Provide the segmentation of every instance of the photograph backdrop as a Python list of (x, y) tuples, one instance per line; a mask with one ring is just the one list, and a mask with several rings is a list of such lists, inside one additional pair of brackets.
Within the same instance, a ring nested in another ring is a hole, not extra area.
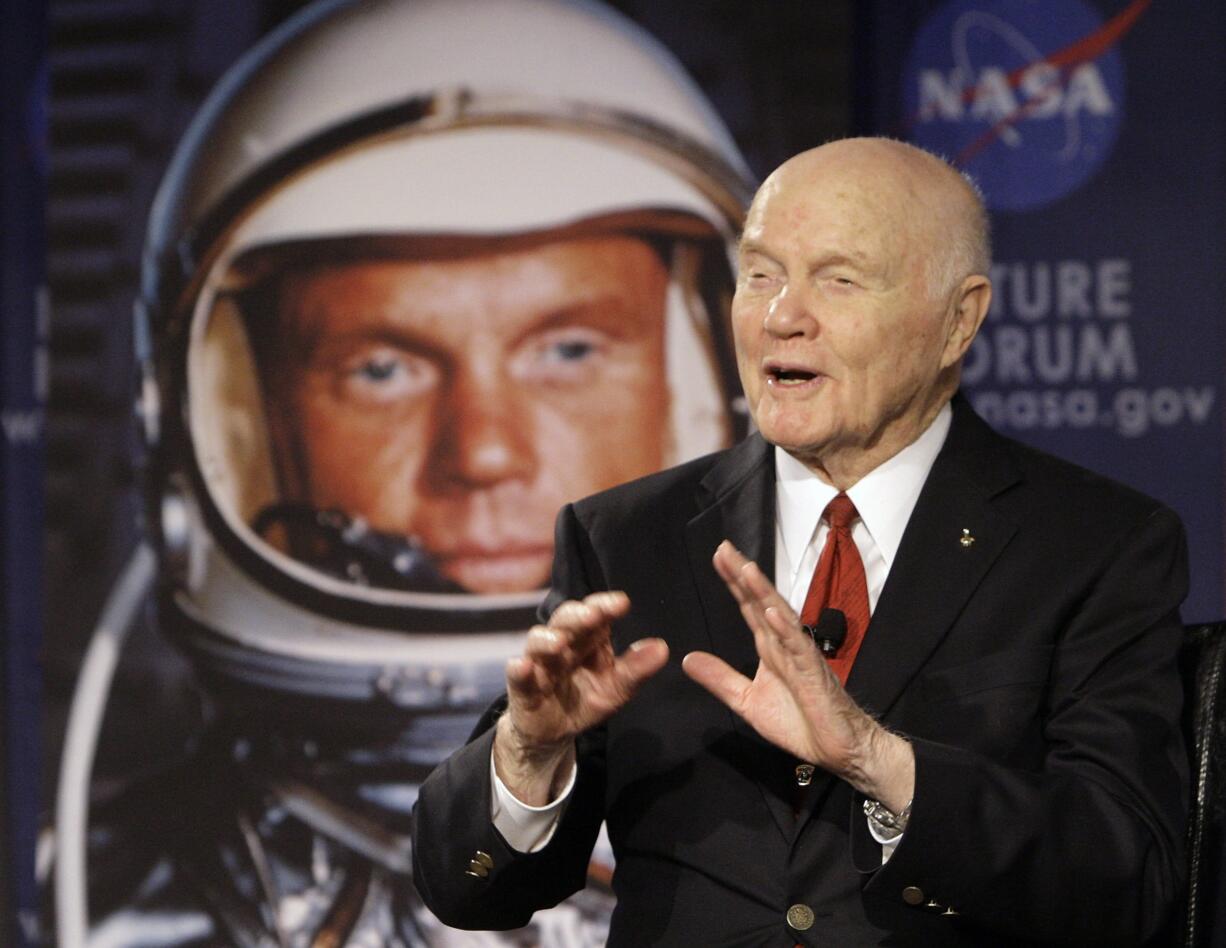
[[(290, 2), (132, 2), (109, 4), (57, 2), (50, 5), (52, 163), (47, 256), (53, 305), (46, 572), (44, 818), (49, 818), (64, 720), (82, 653), (99, 609), (148, 526), (140, 489), (152, 460), (143, 451), (132, 419), (135, 375), (133, 315), (153, 198), (173, 152), (203, 99), (252, 46), (284, 26), (305, 4)], [(847, 131), (849, 110), (850, 4), (783, 4), (768, 26), (746, 32), (739, 7), (722, 3), (666, 4), (621, 1), (615, 8), (658, 38), (697, 83), (698, 96), (727, 126), (753, 180), (791, 154)], [(209, 834), (211, 808), (228, 796), (217, 789), (243, 783), (230, 772), (192, 770), (214, 746), (217, 704), (198, 692), (182, 655), (167, 643), (164, 624), (146, 619), (132, 629), (108, 703), (94, 774), (95, 836), (120, 844), (90, 852), (90, 919), (132, 925), (130, 892), (127, 872), (108, 872), (109, 856), (122, 851), (130, 818), (151, 814), (159, 822), (138, 827), (143, 840), (178, 838), (181, 831)], [(556, 24), (535, 24), (531, 34), (516, 40), (517, 23), (502, 15), (505, 52), (551, 39), (558, 48), (517, 66), (522, 76), (589, 53), (568, 47), (560, 13)], [(458, 744), (472, 720), (437, 714), (422, 722), (405, 741), (415, 757)], [(406, 634), (403, 645), (441, 666), (463, 664), (473, 643), (457, 641), (458, 654)], [(406, 702), (423, 692), (424, 664), (403, 674), (380, 677), (378, 687)], [(422, 57), (461, 60), (468, 29), (434, 39)], [(290, 706), (320, 715), (321, 704), (304, 685), (307, 702), (271, 700), (262, 707), (269, 717), (292, 717)], [(221, 352), (248, 327), (218, 316), (215, 351)], [(581, 99), (580, 86), (559, 70), (552, 96)], [(568, 340), (549, 351), (572, 359), (589, 346), (585, 340)], [(358, 789), (329, 787), (349, 804), (372, 795), (368, 782)], [(141, 803), (166, 798), (168, 780), (180, 795), (174, 808)], [(274, 115), (247, 131), (257, 147), (265, 129), (281, 121)], [(289, 592), (286, 601), (310, 611), (319, 598)], [(338, 87), (314, 92), (321, 106), (347, 94)], [(370, 457), (345, 458), (356, 474), (371, 467)], [(516, 91), (514, 71), (498, 81), (494, 91)], [(366, 365), (367, 382), (390, 368), (377, 360)], [(316, 635), (315, 645), (343, 652), (344, 643)], [(401, 805), (398, 820), (383, 812), (384, 823), (398, 833), (405, 814)], [(186, 826), (166, 825), (167, 811), (185, 813)], [(161, 405), (172, 426), (180, 416), (177, 405)], [(406, 3), (401, 6), (444, 10), (449, 3)], [(133, 929), (111, 927), (107, 935), (123, 941)], [(402, 68), (410, 76), (419, 62), (406, 53)], [(610, 178), (602, 189), (619, 192), (626, 182)], [(188, 912), (179, 922), (189, 928), (201, 918)], [(440, 206), (448, 204), (448, 191), (435, 187)], [(220, 382), (213, 390), (220, 395), (237, 391)], [(487, 181), (476, 179), (453, 203)], [(210, 170), (225, 175), (229, 166), (222, 160)], [(268, 625), (248, 616), (250, 631)], [(506, 6), (487, 3), (493, 18)], [(581, 10), (600, 11), (600, 4), (579, 4)], [(682, 261), (661, 250), (672, 268)], [(406, 35), (405, 48), (425, 39)], [(158, 326), (154, 345), (167, 342)], [(326, 886), (341, 877), (324, 872)], [(482, 163), (496, 166), (501, 151)]]
[[(998, 429), (1117, 478), (1173, 505), (1188, 528), (1193, 578), (1185, 619), (1214, 619), (1223, 609), (1222, 319), (1223, 141), (1226, 136), (1221, 40), (1226, 15), (1213, 4), (1152, 4), (1145, 0), (963, 0), (817, 4), (780, 1), (747, 26), (739, 3), (615, 3), (677, 55), (722, 118), (756, 178), (796, 151), (852, 131), (899, 136), (946, 155), (977, 177), (994, 215), (996, 303), (966, 366), (966, 386), (978, 410)], [(141, 456), (131, 417), (135, 379), (131, 314), (150, 203), (171, 152), (206, 93), (240, 54), (302, 6), (285, 0), (56, 2), (8, 5), (3, 12), (3, 310), (3, 627), (4, 710), (0, 746), (7, 760), (0, 801), (5, 821), (0, 914), (10, 926), (0, 940), (35, 940), (37, 914), (33, 875), (35, 833), (49, 823), (63, 722), (78, 663), (105, 596), (141, 535)], [(193, 742), (200, 717), (185, 664), (150, 622), (139, 624), (118, 672), (96, 771), (105, 798)], [(38, 304), (46, 270), (51, 308)], [(49, 335), (50, 371), (38, 373)]]
[(43, 551), (48, 319), (44, 249), (45, 188), (47, 167), (45, 12), (39, 4), (5, 4), (0, 15), (0, 249), (0, 493), (0, 943), (15, 944), (34, 933), (36, 896), (33, 868), (40, 802), (40, 656), (43, 626)]
[(1223, 297), (1226, 292), (1226, 122), (1222, 117), (1226, 75), (1221, 49), (1226, 10), (1219, 4), (1151, 3), (1147, 0), (996, 0), (864, 4), (856, 35), (861, 55), (858, 119), (864, 130), (901, 137), (949, 157), (976, 179), (985, 192), (994, 229), (993, 307), (964, 367), (964, 383), (976, 408), (997, 429), (1127, 483), (1172, 505), (1185, 521), (1191, 554), (1192, 586), (1183, 615), (1189, 622), (1217, 618), (1223, 609), (1223, 470), (1221, 393), (1224, 353)]

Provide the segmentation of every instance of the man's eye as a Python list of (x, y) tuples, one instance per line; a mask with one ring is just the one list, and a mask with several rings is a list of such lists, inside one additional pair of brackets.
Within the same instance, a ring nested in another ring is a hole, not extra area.
[(515, 374), (522, 379), (534, 378), (546, 382), (571, 382), (585, 378), (607, 353), (610, 339), (602, 332), (587, 328), (569, 328), (564, 330), (547, 331), (530, 340), (516, 352), (512, 363)]
[(427, 359), (399, 349), (388, 347), (369, 350), (355, 354), (342, 362), (336, 369), (340, 396), (346, 400), (367, 403), (387, 403), (420, 395), (436, 382), (438, 373), (437, 367)]
[(373, 382), (383, 382), (389, 380), (399, 371), (403, 371), (403, 366), (400, 361), (393, 359), (368, 359), (359, 365), (353, 373), (357, 376)]
[(545, 333), (531, 345), (530, 350), (534, 352), (536, 360), (545, 365), (571, 365), (595, 358), (602, 353), (607, 341), (603, 333), (588, 329), (568, 329), (559, 331)]
[(576, 340), (563, 340), (555, 342), (547, 349), (546, 356), (550, 355), (560, 361), (572, 362), (587, 358), (595, 352), (596, 348), (592, 341), (574, 339)]

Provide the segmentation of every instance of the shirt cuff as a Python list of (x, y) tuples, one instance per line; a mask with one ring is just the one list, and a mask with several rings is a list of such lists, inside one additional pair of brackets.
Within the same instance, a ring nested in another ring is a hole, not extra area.
[(905, 831), (891, 830), (882, 827), (874, 820), (866, 816), (865, 818), (868, 830), (873, 839), (882, 846), (882, 857), (881, 864), (885, 865), (889, 860), (897, 846), (901, 841)]
[(537, 807), (526, 804), (517, 799), (497, 775), (491, 750), (490, 766), (491, 794), (491, 819), (494, 826), (512, 849), (522, 853), (532, 853), (541, 850), (549, 843), (559, 822), (565, 805), (573, 789), (577, 773), (577, 766), (572, 764), (570, 775), (558, 798), (543, 806)]

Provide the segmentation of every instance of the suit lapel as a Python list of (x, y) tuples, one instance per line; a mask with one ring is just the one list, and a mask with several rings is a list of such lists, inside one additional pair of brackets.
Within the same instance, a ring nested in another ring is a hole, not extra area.
[(947, 441), (937, 459), (916, 504), (846, 687), (860, 704), (874, 714), (886, 714), (957, 619), (969, 598), (1015, 532), (1018, 525), (1000, 512), (991, 500), (1020, 479), (1001, 438), (977, 417), (961, 397), (954, 400), (954, 418)]
[(733, 598), (712, 566), (711, 560), (719, 543), (727, 538), (772, 577), (774, 566), (774, 518), (775, 498), (772, 450), (756, 433), (739, 444), (701, 481), (699, 503), (702, 510), (686, 526), (687, 546), (692, 574), (696, 583), (706, 623), (710, 649), (743, 673), (752, 676), (757, 665), (757, 657), (753, 642)]
[[(742, 442), (711, 470), (700, 486), (700, 513), (687, 523), (687, 545), (691, 568), (705, 620), (708, 649), (747, 676), (752, 678), (759, 663), (753, 639), (731, 595), (710, 562), (718, 544), (726, 538), (760, 566), (769, 578), (774, 572), (774, 547), (775, 487), (772, 449), (756, 434)], [(785, 844), (792, 839), (796, 821), (791, 809), (792, 759), (759, 736), (753, 728), (729, 709), (724, 709), (734, 730), (742, 737), (744, 751), (738, 765), (757, 786)]]

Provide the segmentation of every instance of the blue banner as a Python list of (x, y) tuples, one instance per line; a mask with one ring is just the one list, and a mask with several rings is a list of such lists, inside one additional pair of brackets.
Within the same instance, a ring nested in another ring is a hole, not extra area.
[[(860, 99), (866, 131), (899, 136), (950, 158), (978, 181), (992, 212), (994, 231), (994, 306), (965, 364), (964, 383), (978, 411), (999, 430), (1130, 484), (1176, 508), (1188, 530), (1194, 581), (1184, 619), (1213, 619), (1223, 612), (1223, 456), (1220, 387), (1224, 354), (1222, 218), (1226, 215), (1226, 127), (1221, 119), (1226, 77), (1220, 49), (1226, 18), (1222, 5), (1151, 4), (1149, 0), (954, 0), (902, 3), (884, 0), (865, 9), (861, 29)], [(1052, 529), (1077, 530), (1073, 522)]]
[(3, 429), (0, 447), (3, 504), (0, 508), (0, 561), (3, 565), (0, 617), (0, 663), (4, 676), (0, 744), (4, 754), (3, 785), (0, 796), (4, 819), (0, 901), (0, 943), (27, 944), (35, 920), (34, 858), (40, 769), (38, 734), (39, 679), (38, 654), (41, 645), (43, 525), (44, 412), (47, 379), (47, 311), (44, 284), (44, 212), (46, 139), (44, 42), (45, 10), (43, 3), (6, 4), (0, 19), (0, 77), (4, 114), (0, 129), (0, 237), (3, 247), (0, 283), (0, 419)]

